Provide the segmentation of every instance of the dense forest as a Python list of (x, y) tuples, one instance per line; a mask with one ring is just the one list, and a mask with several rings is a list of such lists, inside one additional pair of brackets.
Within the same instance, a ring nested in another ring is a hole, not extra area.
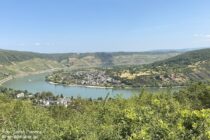
[(46, 107), (41, 106), (33, 103), (31, 99), (15, 99), (12, 95), (14, 91), (3, 88), (1, 89), (0, 98), (0, 130), (1, 128), (0, 135), (2, 139), (12, 139), (15, 137), (30, 139), (30, 138), (47, 140), (45, 139), (56, 140), (60, 139), (65, 140), (75, 140), (79, 139), (96, 140), (120, 140), (124, 139), (135, 140), (148, 139), (155, 140), (159, 139), (172, 140), (178, 140), (199, 139), (206, 140), (210, 139), (210, 88), (207, 84), (197, 83), (177, 92), (173, 93), (169, 90), (163, 93), (150, 93), (144, 90), (128, 99), (125, 99), (121, 97), (109, 98), (108, 95), (105, 99), (97, 100), (76, 98), (78, 99), (72, 99), (71, 104), (66, 107), (61, 105), (57, 105)]

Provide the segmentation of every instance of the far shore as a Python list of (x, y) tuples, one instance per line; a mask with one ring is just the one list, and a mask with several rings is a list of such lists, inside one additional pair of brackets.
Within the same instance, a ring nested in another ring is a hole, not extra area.
[(94, 88), (107, 89), (112, 89), (115, 87), (111, 87), (99, 86), (92, 86), (84, 85), (70, 84), (71, 85), (57, 83), (53, 82), (49, 81), (51, 82), (47, 82), (54, 85), (60, 85), (72, 87), (81, 87), (90, 88)]

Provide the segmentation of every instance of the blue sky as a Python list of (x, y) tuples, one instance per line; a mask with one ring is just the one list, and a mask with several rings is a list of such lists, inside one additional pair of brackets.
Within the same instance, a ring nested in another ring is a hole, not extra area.
[(180, 49), (187, 48), (210, 47), (210, 0), (2, 0), (0, 3), (0, 48), (7, 49), (41, 52), (95, 52), (104, 51), (108, 52), (119, 51), (142, 51), (162, 49)]

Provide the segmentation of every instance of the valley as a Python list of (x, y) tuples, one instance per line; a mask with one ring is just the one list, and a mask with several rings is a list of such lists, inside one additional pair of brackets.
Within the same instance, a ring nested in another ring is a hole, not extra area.
[[(25, 60), (15, 61), (9, 61), (6, 63), (2, 63), (0, 68), (2, 83), (0, 90), (0, 128), (10, 130), (8, 136), (8, 131), (0, 131), (0, 135), (5, 136), (5, 138), (16, 136), (16, 128), (20, 129), (24, 135), (32, 136), (38, 139), (104, 139), (115, 139), (119, 140), (124, 139), (182, 139), (209, 139), (210, 114), (209, 110), (210, 106), (209, 100), (210, 95), (209, 78), (209, 68), (210, 63), (209, 59), (210, 49), (205, 49), (186, 52), (165, 58), (152, 58), (147, 64), (141, 57), (127, 60), (126, 62), (121, 58), (115, 62), (107, 56), (100, 59), (90, 56), (78, 58), (67, 57), (63, 54), (55, 55), (51, 55), (46, 58), (37, 57)], [(39, 130), (41, 132), (32, 135), (28, 130), (33, 131)], [(125, 58), (129, 56), (122, 56)]]
[[(53, 72), (46, 77), (46, 81), (53, 83), (65, 85), (75, 85), (89, 87), (99, 87), (130, 88), (153, 87), (169, 87), (186, 86), (193, 82), (202, 82), (209, 83), (210, 75), (210, 49), (202, 49), (193, 51), (178, 53), (178, 51), (160, 52), (119, 53), (97, 53), (73, 54), (69, 53), (63, 54), (46, 54), (46, 55), (37, 53), (5, 51), (8, 56), (4, 55), (6, 59), (11, 61), (1, 61), (0, 74), (1, 83), (3, 83), (14, 78), (33, 74), (37, 74), (47, 72)], [(19, 58), (15, 61), (12, 61), (14, 56), (14, 58)], [(32, 56), (31, 60), (28, 56)]]

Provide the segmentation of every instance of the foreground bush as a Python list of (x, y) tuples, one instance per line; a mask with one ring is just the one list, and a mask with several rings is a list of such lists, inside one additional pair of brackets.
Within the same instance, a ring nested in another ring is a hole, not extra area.
[[(210, 109), (204, 103), (209, 103), (205, 97), (202, 103), (203, 96), (202, 98), (196, 96), (190, 100), (192, 93), (194, 95), (196, 91), (189, 93), (194, 86), (195, 86), (200, 93), (204, 92), (208, 96), (208, 89), (206, 85), (200, 85), (193, 85), (184, 91), (180, 91), (179, 94), (163, 93), (153, 94), (144, 92), (129, 99), (117, 98), (108, 100), (94, 101), (79, 99), (74, 100), (71, 105), (66, 108), (62, 106), (53, 106), (46, 108), (40, 106), (36, 106), (31, 103), (31, 101), (23, 101), (11, 99), (4, 95), (0, 95), (0, 131), (1, 138), (12, 135), (31, 136), (38, 136), (34, 138), (46, 140), (50, 139), (55, 140), (59, 139), (64, 140), (85, 139), (90, 140), (119, 140), (123, 139), (134, 140), (148, 139), (155, 140), (163, 139), (168, 140), (178, 140), (199, 139), (206, 140), (210, 139)], [(194, 102), (196, 97), (196, 105), (200, 105), (196, 109)], [(176, 96), (182, 96), (182, 100)]]

